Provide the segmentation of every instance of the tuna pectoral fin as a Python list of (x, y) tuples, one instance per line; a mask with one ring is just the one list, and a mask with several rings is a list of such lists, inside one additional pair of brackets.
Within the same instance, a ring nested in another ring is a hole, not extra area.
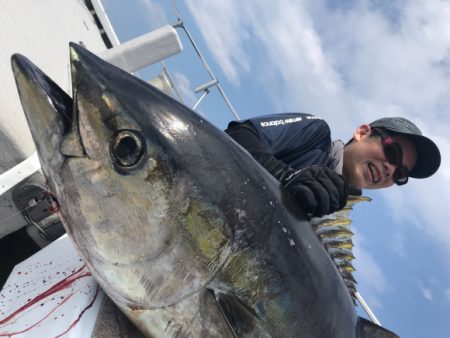
[(246, 336), (251, 337), (271, 337), (258, 322), (256, 314), (236, 297), (236, 296), (220, 292), (214, 292), (215, 297), (223, 314), (234, 333), (238, 337)]
[(356, 337), (359, 338), (400, 338), (396, 334), (372, 322), (361, 317), (358, 317), (358, 320), (356, 330)]

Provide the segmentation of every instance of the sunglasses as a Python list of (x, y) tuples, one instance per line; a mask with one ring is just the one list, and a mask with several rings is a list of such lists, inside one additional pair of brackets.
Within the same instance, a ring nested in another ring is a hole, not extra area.
[(395, 166), (396, 168), (393, 175), (393, 181), (398, 185), (403, 185), (408, 182), (409, 172), (408, 168), (403, 164), (403, 153), (402, 148), (399, 143), (394, 141), (392, 137), (386, 133), (382, 129), (378, 129), (373, 128), (374, 135), (380, 135), (383, 148), (384, 154), (389, 163)]

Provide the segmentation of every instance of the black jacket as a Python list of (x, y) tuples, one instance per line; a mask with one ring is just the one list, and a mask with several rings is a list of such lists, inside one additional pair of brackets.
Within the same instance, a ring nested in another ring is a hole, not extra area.
[(330, 162), (329, 158), (332, 147), (332, 143), (328, 124), (320, 118), (309, 114), (299, 113), (283, 113), (252, 118), (244, 121), (233, 121), (229, 123), (228, 127), (225, 131), (248, 151), (261, 164), (278, 179), (286, 168), (290, 167), (295, 169), (299, 169), (315, 165), (322, 166), (326, 166)]

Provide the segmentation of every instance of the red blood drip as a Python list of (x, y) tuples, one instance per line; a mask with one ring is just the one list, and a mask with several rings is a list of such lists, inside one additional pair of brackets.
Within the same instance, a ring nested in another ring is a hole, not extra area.
[(91, 308), (95, 301), (97, 297), (99, 289), (99, 286), (97, 285), (96, 291), (94, 296), (90, 303), (85, 307), (78, 317), (64, 332), (54, 338), (58, 338), (62, 336), (75, 327), (76, 325), (80, 320), (83, 314), (90, 308)]
[[(29, 301), (24, 305), (5, 318), (0, 321), (0, 325), (10, 324), (17, 316), (32, 306), (51, 295), (64, 289), (67, 289), (72, 286), (73, 283), (80, 279), (84, 277), (91, 276), (91, 273), (87, 271), (84, 271), (86, 266), (84, 265), (73, 273), (33, 299)], [(0, 336), (6, 336), (10, 337), (30, 330), (40, 323), (53, 313), (56, 309), (62, 305), (71, 298), (73, 294), (67, 297), (60, 303), (48, 314), (43, 318), (28, 328), (22, 331), (18, 332), (8, 333), (4, 332), (0, 332)], [(83, 310), (77, 320), (73, 323), (69, 329), (76, 325), (79, 320), (84, 312), (90, 307), (91, 307), (97, 295), (98, 289), (97, 286), (97, 291), (92, 302), (88, 306), (87, 308)]]

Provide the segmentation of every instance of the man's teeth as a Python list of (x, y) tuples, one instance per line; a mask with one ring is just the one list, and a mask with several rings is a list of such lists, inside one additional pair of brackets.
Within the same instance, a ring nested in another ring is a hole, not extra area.
[(369, 168), (372, 178), (373, 183), (377, 183), (379, 180), (377, 173), (378, 175), (378, 173), (374, 165), (370, 163), (369, 164)]

